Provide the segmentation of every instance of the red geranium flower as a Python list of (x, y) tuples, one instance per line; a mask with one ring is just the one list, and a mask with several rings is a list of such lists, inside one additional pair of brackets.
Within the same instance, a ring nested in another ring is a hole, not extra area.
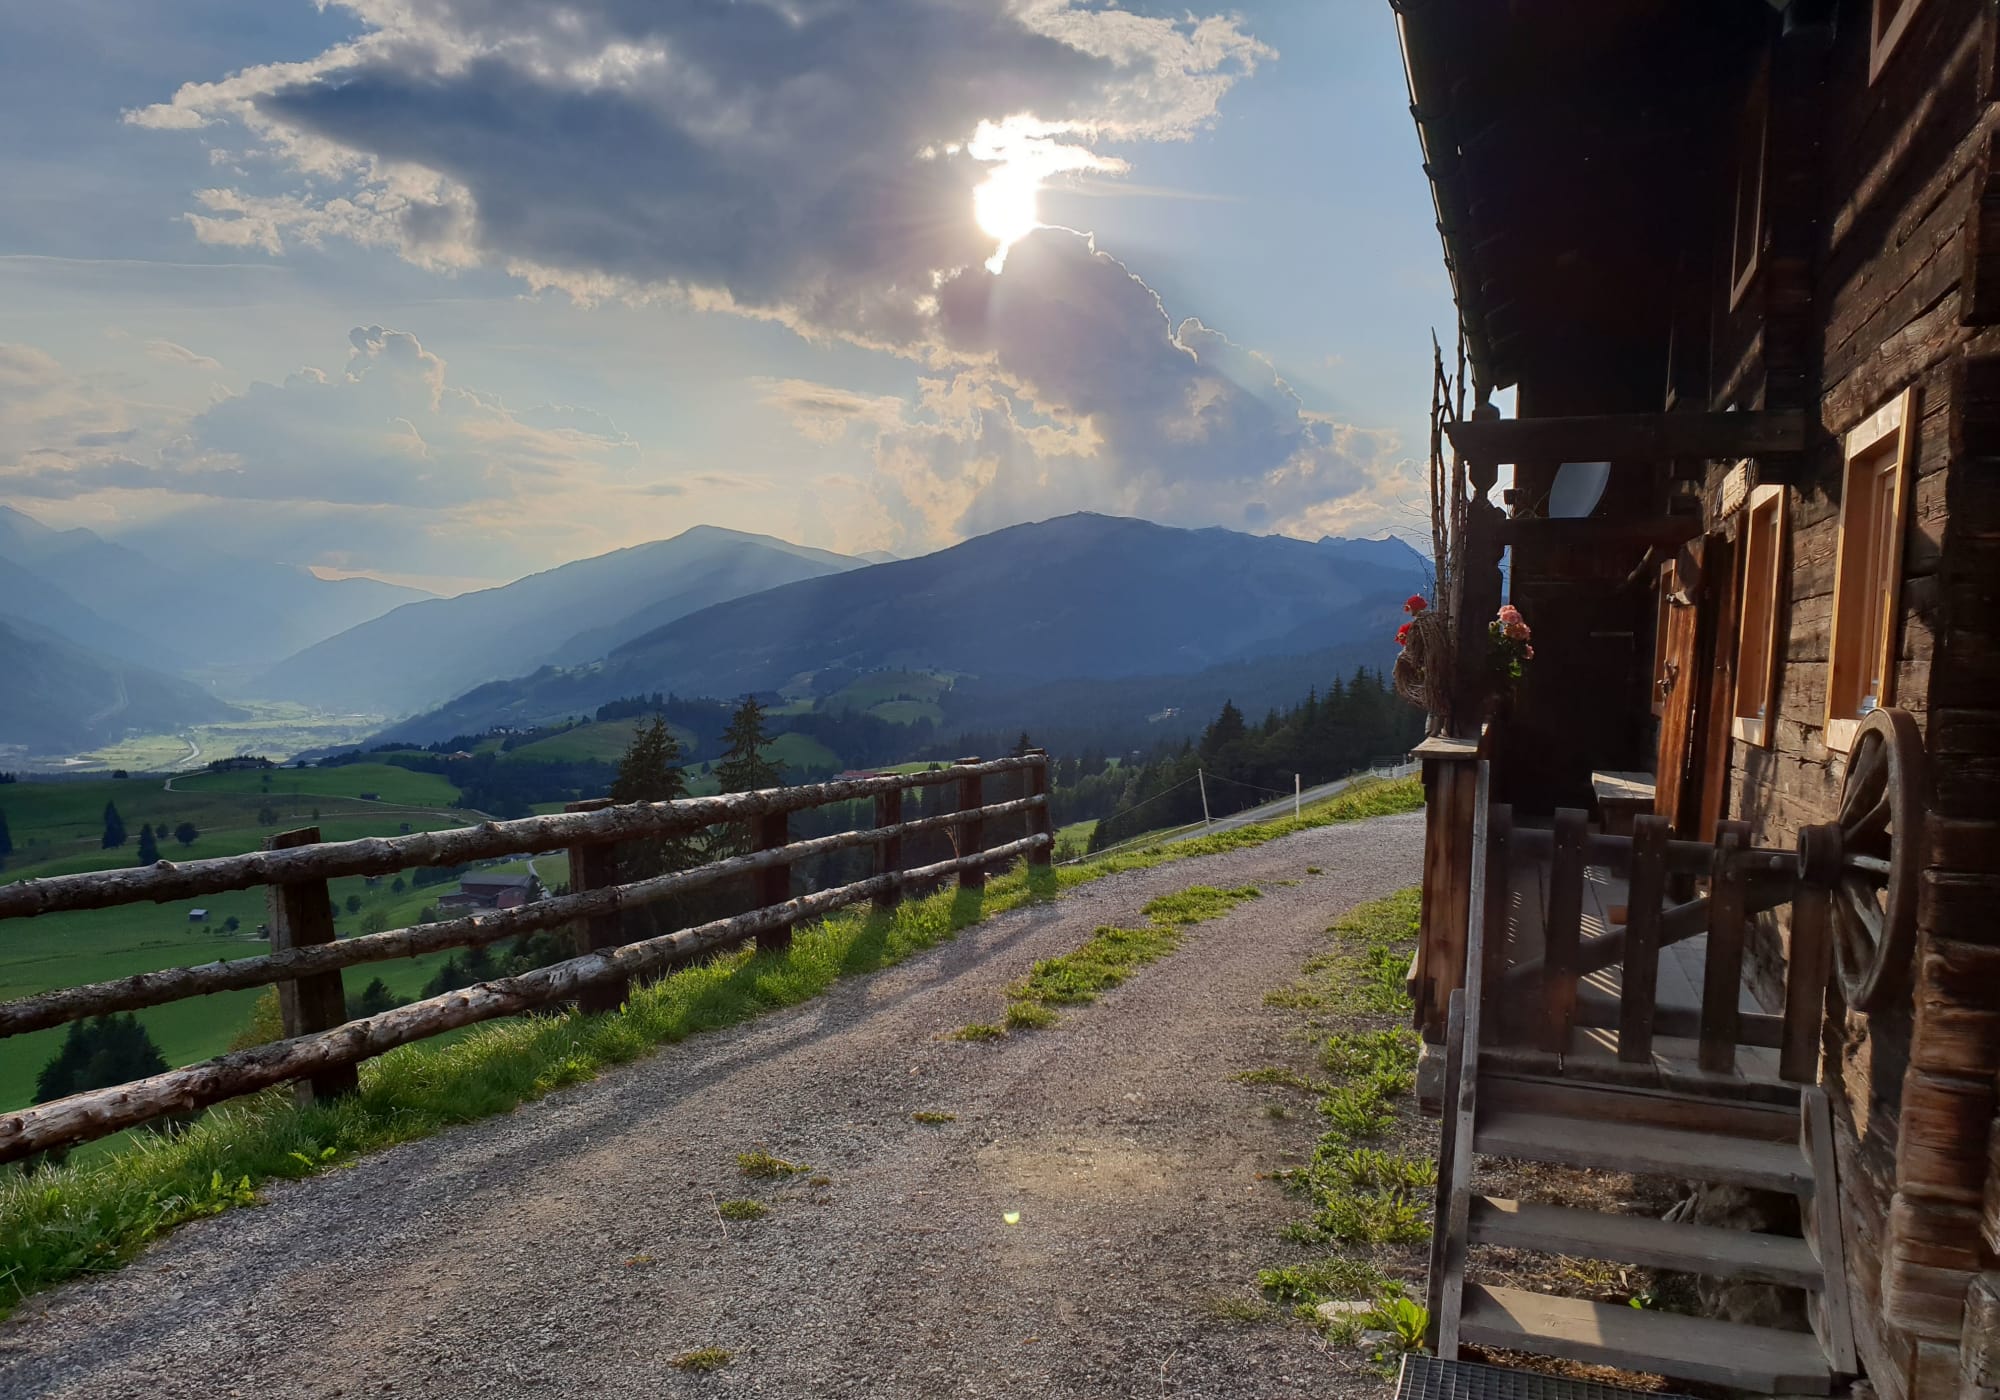
[(1406, 623), (1400, 626), (1396, 634), (1396, 641), (1399, 646), (1406, 645), (1412, 624)]
[(1414, 615), (1425, 611), (1428, 606), (1425, 599), (1420, 595), (1413, 595), (1405, 601), (1404, 612)]

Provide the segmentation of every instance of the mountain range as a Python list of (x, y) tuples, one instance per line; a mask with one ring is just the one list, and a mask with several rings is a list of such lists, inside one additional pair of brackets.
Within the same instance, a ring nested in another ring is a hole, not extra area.
[(821, 574), (702, 608), (622, 641), (589, 665), (557, 664), (589, 646), (552, 650), (547, 663), (513, 679), (489, 683), (385, 732), (384, 739), (429, 742), (502, 724), (531, 724), (585, 712), (615, 697), (660, 691), (724, 697), (779, 689), (814, 671), (900, 668), (979, 677), (985, 690), (1027, 687), (1047, 681), (1193, 674), (1231, 661), (1314, 652), (1355, 644), (1386, 651), (1404, 596), (1426, 583), (1422, 557), (1401, 541), (1300, 540), (1219, 529), (1178, 529), (1138, 520), (1082, 513), (997, 531), (922, 557)]
[(793, 544), (771, 537), (701, 525), (669, 538), (581, 560), (492, 589), (405, 604), (293, 655), (253, 682), (250, 691), (261, 697), (295, 700), (328, 709), (399, 715), (439, 705), (485, 682), (516, 676), (547, 666), (572, 667), (592, 663), (630, 641), (712, 605), (783, 585), (866, 567), (864, 560)]
[(188, 678), (223, 680), (265, 667), (278, 658), (424, 594), (371, 579), (323, 580), (306, 569), (224, 553), (164, 560), (83, 529), (56, 530), (17, 510), (0, 505), (0, 745), (54, 751), (91, 746), (129, 730), (163, 732), (240, 713)]

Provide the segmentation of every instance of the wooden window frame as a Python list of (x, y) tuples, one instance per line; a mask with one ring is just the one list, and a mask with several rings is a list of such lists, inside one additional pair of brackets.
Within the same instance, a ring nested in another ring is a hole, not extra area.
[[(1783, 485), (1758, 486), (1749, 496), (1743, 514), (1741, 545), (1743, 554), (1731, 732), (1733, 739), (1761, 747), (1770, 747), (1777, 727), (1778, 676), (1787, 493)], [(1752, 648), (1761, 643), (1761, 658)]]
[[(1746, 93), (1738, 139), (1730, 245), (1730, 308), (1733, 312), (1755, 280), (1760, 267), (1764, 225), (1764, 200), (1768, 169), (1770, 118), (1769, 63), (1759, 69)], [(1746, 193), (1750, 204), (1747, 255), (1744, 251)], [(1746, 174), (1754, 159), (1754, 176), (1746, 186)]]
[[(1916, 424), (1914, 388), (1907, 388), (1847, 434), (1844, 440), (1841, 507), (1836, 548), (1833, 605), (1826, 688), (1824, 741), (1828, 750), (1846, 753), (1866, 712), (1859, 707), (1867, 699), (1865, 675), (1872, 672), (1880, 676), (1880, 693), (1873, 697), (1875, 709), (1893, 705), (1900, 612), (1901, 572), (1912, 474), (1911, 450)], [(1874, 567), (1871, 577), (1859, 580), (1851, 572), (1863, 552)], [(1886, 494), (1887, 519), (1863, 510)], [(1865, 529), (1876, 539), (1871, 549), (1855, 542), (1856, 533)], [(1889, 476), (1886, 493), (1865, 489), (1870, 475), (1876, 483)]]
[(1869, 81), (1872, 85), (1878, 78), (1910, 26), (1912, 18), (1922, 4), (1922, 0), (1901, 0), (1899, 7), (1885, 24), (1881, 17), (1883, 0), (1871, 0), (1869, 28), (1870, 40)]

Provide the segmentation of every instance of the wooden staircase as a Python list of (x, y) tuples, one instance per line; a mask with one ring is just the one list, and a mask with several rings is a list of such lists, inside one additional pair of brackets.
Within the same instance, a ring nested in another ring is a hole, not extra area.
[[(1545, 956), (1526, 1001), (1505, 983), (1509, 865), (1527, 846), (1504, 807), (1489, 807), (1482, 763), (1471, 871), (1465, 985), (1449, 993), (1442, 1136), (1430, 1275), (1431, 1343), (1441, 1363), (1458, 1361), (1462, 1345), (1547, 1356), (1765, 1394), (1828, 1395), (1857, 1373), (1849, 1314), (1835, 1158), (1825, 1094), (1811, 1080), (1819, 1009), (1806, 979), (1822, 976), (1793, 959), (1797, 1014), (1770, 1028), (1786, 1062), (1782, 1079), (1726, 1074), (1750, 1025), (1736, 1010), (1744, 903), (1734, 898), (1736, 832), (1717, 845), (1714, 898), (1705, 901), (1711, 953), (1708, 988), (1699, 1010), (1700, 1066), (1681, 1066), (1659, 1053), (1650, 978), (1627, 977), (1612, 1055), (1577, 1044), (1577, 907), (1584, 852), (1593, 840), (1636, 873), (1630, 936), (1653, 965), (1666, 841), (1658, 824), (1621, 846), (1585, 834), (1581, 813), (1559, 813), (1553, 847)], [(1810, 1332), (1759, 1326), (1477, 1283), (1478, 1249), (1501, 1247), (1803, 1290)], [(1475, 1161), (1484, 1157), (1789, 1194), (1799, 1202), (1803, 1238), (1586, 1209), (1574, 1204), (1513, 1201), (1474, 1192)], [(1504, 1032), (1526, 1021), (1536, 1042), (1526, 1053)]]
[[(1462, 1342), (1773, 1394), (1827, 1394), (1854, 1369), (1836, 1209), (1821, 1209), (1818, 1182), (1831, 1180), (1831, 1143), (1819, 1090), (1805, 1090), (1796, 1109), (1718, 1102), (1690, 1095), (1490, 1074), (1480, 1075), (1470, 1155), (1747, 1187), (1796, 1195), (1809, 1230), (1805, 1239), (1475, 1194), (1466, 1183), (1454, 1184), (1444, 1205), (1442, 1305), (1438, 1354), (1449, 1357)], [(1493, 1246), (1804, 1289), (1815, 1331), (1794, 1332), (1467, 1282), (1468, 1251)]]

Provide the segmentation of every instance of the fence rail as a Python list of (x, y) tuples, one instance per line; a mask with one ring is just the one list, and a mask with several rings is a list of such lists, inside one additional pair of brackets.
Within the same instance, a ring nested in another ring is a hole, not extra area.
[[(635, 977), (660, 973), (682, 958), (756, 938), (762, 947), (783, 947), (797, 922), (864, 901), (891, 906), (909, 889), (955, 876), (963, 889), (980, 889), (988, 868), (1021, 858), (1046, 867), (1053, 842), (1048, 807), (1046, 755), (1035, 750), (1019, 758), (959, 761), (948, 768), (662, 803), (606, 807), (443, 832), (318, 844), (314, 832), (285, 833), (264, 853), (29, 881), (0, 888), (0, 921), (52, 912), (179, 899), (224, 890), (270, 886), (274, 906), (273, 952), (239, 960), (152, 972), (0, 1002), (0, 1038), (98, 1015), (268, 984), (279, 984), (287, 1039), (114, 1087), (99, 1089), (0, 1116), (0, 1164), (295, 1080), (306, 1099), (350, 1090), (357, 1062), (451, 1029), (573, 1000), (586, 1010), (616, 1008)], [(340, 940), (333, 937), (326, 883), (329, 878), (553, 850), (570, 851), (573, 892), (515, 908)], [(491, 942), (565, 924), (574, 926), (578, 955), (532, 971), (435, 996), (366, 1018), (347, 1020), (339, 973), (346, 967)], [(724, 823), (755, 823), (760, 850), (647, 879), (616, 883), (612, 850), (618, 843), (680, 835)], [(623, 943), (619, 914), (744, 875), (755, 877), (758, 908), (651, 938)], [(864, 879), (794, 897), (789, 867), (815, 855), (872, 846), (876, 873)], [(865, 798), (874, 798), (874, 826), (795, 842), (785, 830), (789, 813)], [(958, 810), (907, 821), (900, 816), (903, 791), (956, 783)], [(902, 868), (904, 838), (937, 829), (952, 833), (954, 857), (911, 870)], [(988, 819), (1025, 815), (1027, 836), (988, 848), (982, 840)], [(1023, 796), (985, 803), (985, 778), (1020, 773)]]

